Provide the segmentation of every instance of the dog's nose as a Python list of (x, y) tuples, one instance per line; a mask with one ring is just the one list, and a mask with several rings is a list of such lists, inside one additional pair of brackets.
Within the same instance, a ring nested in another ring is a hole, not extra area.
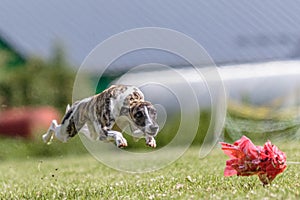
[(156, 125), (151, 125), (150, 128), (152, 132), (155, 132), (160, 128)]

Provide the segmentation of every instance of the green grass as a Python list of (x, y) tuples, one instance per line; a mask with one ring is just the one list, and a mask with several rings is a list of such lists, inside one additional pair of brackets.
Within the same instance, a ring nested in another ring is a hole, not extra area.
[(0, 162), (13, 159), (35, 158), (46, 157), (53, 157), (87, 153), (87, 151), (83, 145), (79, 137), (76, 137), (64, 144), (55, 140), (51, 145), (47, 145), (42, 142), (41, 136), (40, 136), (33, 140), (27, 140), (20, 138), (10, 138), (0, 137)]
[[(266, 187), (262, 186), (257, 177), (224, 177), (223, 172), (227, 158), (218, 147), (207, 157), (203, 159), (199, 159), (198, 155), (199, 149), (195, 146), (187, 151), (182, 157), (172, 164), (160, 170), (149, 173), (135, 174), (117, 171), (107, 167), (96, 160), (89, 155), (82, 152), (72, 154), (59, 152), (57, 157), (34, 156), (30, 157), (11, 157), (0, 161), (0, 199), (116, 199), (232, 199), (300, 199), (300, 165), (289, 165), (286, 171), (275, 179), (272, 184)], [(286, 143), (277, 145), (287, 154), (288, 160), (293, 161), (299, 160), (299, 155), (300, 147), (296, 144)], [(57, 148), (64, 148), (64, 144), (53, 144)], [(82, 148), (76, 141), (74, 141), (78, 148)], [(8, 147), (12, 142), (6, 141)], [(5, 147), (4, 143), (1, 147)]]

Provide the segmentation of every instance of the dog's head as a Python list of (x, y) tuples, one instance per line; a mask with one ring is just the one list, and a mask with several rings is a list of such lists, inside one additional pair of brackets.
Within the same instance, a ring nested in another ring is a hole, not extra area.
[(157, 115), (155, 107), (149, 102), (145, 101), (139, 101), (132, 104), (129, 108), (129, 116), (134, 125), (141, 131), (145, 134), (148, 135), (153, 136), (153, 137), (157, 135), (159, 128), (159, 127), (156, 121), (157, 119)]

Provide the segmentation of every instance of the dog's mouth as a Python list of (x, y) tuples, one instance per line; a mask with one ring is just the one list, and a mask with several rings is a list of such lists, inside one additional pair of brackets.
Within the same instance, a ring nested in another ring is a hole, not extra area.
[(155, 132), (148, 132), (146, 131), (145, 133), (146, 135), (155, 136), (157, 135), (157, 131)]
[(146, 136), (146, 135), (154, 137), (158, 134), (159, 130), (159, 127), (156, 125), (151, 125), (153, 126), (140, 127), (136, 127), (139, 129), (135, 131), (134, 130), (133, 135), (134, 135), (138, 137), (141, 136)]

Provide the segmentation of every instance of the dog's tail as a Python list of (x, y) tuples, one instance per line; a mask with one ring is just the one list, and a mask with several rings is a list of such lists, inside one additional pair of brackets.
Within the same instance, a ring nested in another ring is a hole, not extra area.
[(71, 107), (69, 103), (66, 108), (66, 112), (64, 113), (67, 113), (70, 109)]

